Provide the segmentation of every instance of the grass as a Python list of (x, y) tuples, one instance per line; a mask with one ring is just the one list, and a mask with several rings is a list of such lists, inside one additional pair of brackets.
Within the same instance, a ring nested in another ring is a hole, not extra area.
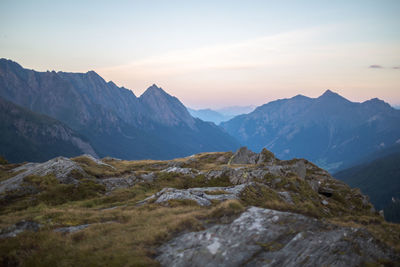
[[(99, 165), (84, 157), (73, 158), (84, 170), (88, 175), (74, 174), (80, 184), (62, 184), (52, 174), (43, 177), (29, 176), (24, 179), (24, 186), (36, 192), (35, 194), (19, 194), (22, 192), (11, 192), (0, 200), (0, 228), (4, 228), (22, 220), (30, 220), (40, 223), (43, 227), (37, 233), (29, 232), (22, 233), (15, 238), (0, 239), (0, 265), (45, 266), (52, 265), (63, 266), (80, 265), (91, 266), (158, 266), (154, 258), (158, 246), (183, 231), (197, 231), (212, 223), (228, 223), (238, 216), (249, 206), (255, 206), (283, 211), (289, 211), (327, 220), (334, 224), (368, 229), (377, 239), (400, 251), (400, 226), (387, 223), (380, 217), (370, 212), (370, 205), (363, 205), (362, 198), (359, 192), (333, 180), (329, 180), (321, 185), (334, 189), (334, 193), (329, 198), (314, 191), (305, 179), (301, 179), (294, 174), (283, 177), (268, 175), (257, 180), (257, 184), (243, 189), (239, 200), (230, 200), (223, 202), (215, 202), (209, 207), (200, 207), (196, 202), (187, 200), (170, 200), (166, 206), (153, 203), (137, 206), (138, 202), (166, 187), (181, 189), (197, 187), (221, 187), (232, 186), (228, 176), (208, 180), (203, 174), (192, 177), (181, 174), (160, 172), (169, 166), (167, 161), (124, 161), (108, 159), (103, 161), (115, 168)], [(221, 153), (202, 153), (191, 157), (173, 160), (184, 167), (195, 168), (205, 171), (225, 167), (232, 155), (232, 152)], [(149, 172), (155, 172), (156, 179), (152, 182), (141, 182), (129, 188), (119, 189), (106, 194), (104, 186), (94, 181), (107, 177), (120, 176)], [(71, 234), (54, 233), (55, 228), (80, 225), (91, 224), (87, 229)], [(0, 165), (0, 179), (5, 179), (13, 165)], [(281, 191), (289, 192), (294, 204), (287, 202), (277, 193)], [(262, 244), (265, 250), (272, 251), (280, 248), (278, 243)], [(206, 193), (211, 195), (228, 193), (223, 190), (214, 190)], [(319, 170), (307, 170), (307, 176), (313, 175)], [(328, 205), (321, 204), (322, 199), (328, 201)], [(253, 168), (247, 164), (246, 168)]]
[[(0, 240), (0, 263), (5, 266), (13, 264), (33, 266), (69, 266), (73, 265), (80, 266), (84, 263), (85, 266), (117, 266), (121, 265), (128, 266), (155, 266), (159, 264), (154, 260), (155, 248), (178, 233), (184, 231), (197, 231), (203, 229), (203, 220), (216, 220), (240, 214), (244, 209), (240, 202), (232, 200), (224, 202), (210, 209), (196, 205), (174, 205), (167, 207), (153, 204), (139, 207), (126, 207), (116, 210), (102, 211), (75, 207), (66, 208), (46, 207), (41, 212), (41, 217), (35, 219), (44, 224), (43, 230), (36, 233), (26, 232), (5, 242)], [(84, 230), (73, 234), (65, 235), (53, 232), (54, 227), (84, 224), (86, 223), (96, 223)], [(107, 221), (112, 222), (105, 224), (98, 223)], [(19, 219), (18, 212), (15, 216)]]

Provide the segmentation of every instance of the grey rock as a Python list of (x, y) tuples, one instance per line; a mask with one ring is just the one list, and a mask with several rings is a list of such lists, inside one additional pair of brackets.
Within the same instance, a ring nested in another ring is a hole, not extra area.
[(184, 162), (180, 161), (170, 161), (169, 163), (168, 161), (168, 166), (171, 167), (182, 167), (184, 164)]
[(110, 165), (106, 163), (105, 163), (99, 159), (96, 158), (91, 155), (87, 154), (83, 154), (85, 155), (82, 155), (82, 157), (85, 157), (96, 163), (98, 165), (100, 165), (105, 166), (110, 168), (115, 169), (115, 167)]
[(219, 225), (214, 225), (203, 231), (183, 234), (169, 241), (158, 248), (159, 255), (156, 259), (164, 266), (310, 266), (358, 266), (366, 262), (375, 262), (382, 259), (393, 261), (399, 260), (400, 256), (375, 240), (366, 230), (346, 227), (340, 227), (325, 223), (318, 220), (294, 213), (274, 211), (274, 210), (251, 207), (238, 218), (229, 224)]
[(237, 151), (235, 153), (231, 158), (229, 162), (229, 164), (256, 164), (257, 161), (259, 156), (258, 155), (258, 154), (248, 149), (246, 148), (248, 147), (242, 147)]
[(153, 173), (155, 172), (151, 172), (146, 174), (141, 174), (140, 177), (143, 181), (148, 182), (153, 182), (156, 177), (157, 176)]
[(33, 175), (44, 176), (50, 174), (54, 174), (56, 178), (60, 180), (60, 182), (68, 184), (76, 184), (78, 181), (68, 175), (73, 171), (76, 171), (82, 173), (84, 173), (83, 169), (79, 165), (73, 161), (67, 158), (63, 157), (58, 157), (42, 163), (28, 163), (16, 168), (11, 171), (16, 172), (22, 172), (0, 183), (0, 193), (13, 190), (18, 189), (24, 178), (29, 175)]
[[(150, 201), (151, 200), (155, 200), (155, 203), (161, 203), (166, 202), (170, 200), (192, 200), (196, 202), (201, 206), (207, 206), (211, 205), (211, 200), (223, 201), (230, 199), (238, 199), (240, 194), (245, 188), (252, 184), (242, 184), (237, 186), (227, 187), (215, 187), (193, 188), (185, 189), (165, 188), (153, 195), (137, 203), (140, 205)], [(221, 191), (221, 194), (207, 194), (213, 191)]]
[(286, 203), (291, 204), (293, 205), (294, 203), (291, 196), (289, 192), (284, 191), (282, 192), (278, 192), (278, 194)]
[(126, 177), (118, 177), (101, 179), (100, 182), (102, 184), (105, 186), (107, 191), (112, 191), (116, 189), (124, 188), (128, 188), (134, 185), (136, 181), (136, 178), (133, 174), (132, 176)]
[(54, 232), (65, 233), (73, 233), (84, 229), (90, 226), (92, 224), (82, 224), (84, 225), (73, 226), (57, 228), (58, 229), (54, 229)]
[(320, 202), (324, 205), (328, 205), (330, 203), (328, 201), (324, 200), (323, 200)]
[(170, 167), (168, 168), (163, 170), (160, 172), (171, 173), (177, 173), (194, 177), (196, 173), (197, 174), (198, 173), (197, 170), (196, 170), (189, 168), (174, 167)]
[(0, 238), (15, 237), (19, 234), (25, 231), (33, 231), (35, 232), (39, 230), (41, 226), (41, 225), (35, 222), (31, 221), (27, 221), (23, 220), (11, 226), (1, 230), (0, 233)]

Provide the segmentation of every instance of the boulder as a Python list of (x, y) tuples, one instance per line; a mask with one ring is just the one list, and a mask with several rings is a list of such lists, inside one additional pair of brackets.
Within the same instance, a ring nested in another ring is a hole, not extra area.
[(248, 147), (242, 147), (237, 151), (236, 151), (229, 161), (229, 164), (256, 164), (257, 161), (259, 156), (258, 154), (248, 149), (246, 148)]
[(293, 213), (251, 207), (230, 224), (214, 225), (203, 231), (182, 234), (159, 247), (158, 251), (159, 255), (156, 259), (164, 266), (296, 266), (360, 266), (367, 262), (398, 261), (400, 256), (377, 240), (365, 230), (347, 227), (341, 227), (322, 222), (316, 219)]

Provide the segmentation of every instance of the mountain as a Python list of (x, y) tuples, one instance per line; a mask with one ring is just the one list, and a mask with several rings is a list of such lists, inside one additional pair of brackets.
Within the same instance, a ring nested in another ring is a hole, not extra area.
[(202, 109), (196, 110), (188, 108), (189, 113), (194, 117), (198, 118), (204, 121), (208, 121), (213, 122), (218, 125), (219, 124), (224, 121), (226, 121), (232, 118), (231, 116), (225, 116), (218, 112), (211, 109)]
[(400, 225), (386, 222), (361, 192), (332, 177), (329, 173), (304, 159), (279, 160), (268, 149), (256, 154), (243, 146), (236, 152), (223, 152), (203, 153), (168, 161), (123, 161), (111, 158), (98, 159), (85, 155), (73, 158), (58, 157), (43, 163), (9, 164), (0, 164), (0, 266), (83, 266), (117, 266), (370, 266), (400, 266)]
[[(387, 211), (386, 208), (396, 205), (392, 205), (400, 198), (400, 144), (384, 151), (381, 157), (372, 160), (368, 159), (365, 163), (340, 171), (334, 174), (334, 177), (343, 181), (352, 187), (360, 188), (362, 192), (369, 196), (371, 201), (377, 209), (383, 209), (385, 212), (385, 218), (391, 221), (400, 222), (400, 216), (393, 216), (392, 213), (395, 212), (391, 209)], [(399, 205), (397, 205), (397, 213), (400, 213)]]
[(245, 114), (247, 114), (253, 111), (257, 107), (253, 105), (248, 105), (250, 106), (230, 106), (217, 109), (215, 110), (218, 112), (224, 115), (225, 116), (231, 116), (232, 118), (238, 115)]
[(210, 123), (204, 122), (191, 116), (180, 101), (155, 85), (151, 86), (139, 98), (134, 95), (132, 91), (122, 87), (118, 87), (112, 82), (107, 82), (92, 70), (86, 73), (71, 73), (50, 71), (44, 72), (39, 72), (22, 68), (18, 63), (4, 59), (0, 59), (0, 96), (7, 100), (36, 112), (50, 116), (64, 123), (74, 130), (88, 139), (100, 156), (108, 156), (126, 159), (166, 159), (188, 155), (204, 151), (230, 150), (235, 149), (239, 146), (238, 142), (223, 130)]
[(70, 128), (64, 124), (50, 117), (36, 113), (0, 98), (0, 154), (6, 158), (11, 162), (34, 161), (44, 161), (50, 158), (62, 155), (69, 156), (76, 156), (82, 154), (89, 154), (97, 157), (97, 155), (92, 147), (85, 138), (75, 132)]
[(215, 110), (209, 109), (200, 109), (196, 110), (188, 108), (189, 113), (194, 117), (198, 118), (202, 119), (201, 120), (214, 122), (217, 125), (224, 121), (227, 121), (238, 115), (242, 114), (246, 114), (254, 110), (255, 106), (230, 106), (232, 107), (227, 107)]
[(259, 151), (264, 147), (268, 148), (280, 157), (285, 159), (295, 157), (304, 157), (331, 171), (339, 170), (342, 166), (351, 164), (364, 156), (394, 144), (400, 141), (400, 111), (393, 108), (388, 104), (376, 98), (360, 103), (352, 102), (331, 91), (327, 90), (324, 94), (317, 98), (311, 98), (301, 95), (288, 99), (280, 99), (258, 107), (251, 113), (238, 116), (229, 121), (220, 124), (223, 128), (242, 143), (254, 150)]

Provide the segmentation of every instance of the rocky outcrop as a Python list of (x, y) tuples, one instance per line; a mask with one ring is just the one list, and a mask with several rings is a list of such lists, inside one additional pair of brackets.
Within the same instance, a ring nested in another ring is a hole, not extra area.
[(275, 157), (273, 153), (269, 151), (265, 148), (258, 154), (250, 150), (245, 147), (240, 147), (231, 158), (229, 161), (229, 164), (270, 164), (274, 162), (275, 161)]
[(83, 169), (75, 162), (67, 158), (63, 157), (58, 157), (43, 163), (28, 163), (16, 168), (11, 171), (18, 173), (13, 177), (1, 182), (0, 185), (0, 193), (4, 192), (18, 189), (24, 178), (30, 175), (44, 176), (49, 174), (53, 174), (61, 183), (78, 183), (74, 178), (70, 177), (70, 172), (75, 171), (80, 173), (84, 173)]
[(230, 199), (238, 199), (240, 194), (249, 184), (241, 184), (241, 185), (230, 187), (215, 187), (193, 188), (186, 189), (164, 188), (159, 192), (149, 197), (144, 200), (139, 202), (138, 204), (144, 204), (148, 202), (162, 203), (171, 200), (191, 200), (196, 202), (201, 206), (210, 206), (213, 200), (218, 201), (222, 201)]
[(252, 151), (247, 149), (247, 147), (242, 147), (237, 151), (236, 151), (234, 155), (232, 157), (229, 162), (229, 164), (256, 164), (257, 161), (259, 156), (258, 154)]
[(54, 229), (54, 232), (57, 232), (65, 234), (68, 233), (72, 233), (83, 230), (84, 229), (90, 226), (92, 224), (82, 224), (84, 225), (71, 226), (67, 227), (63, 227)]
[(170, 167), (161, 171), (161, 172), (170, 173), (177, 173), (190, 176), (193, 177), (200, 172), (197, 172), (199, 171), (189, 168), (184, 168), (173, 166), (171, 167)]
[(15, 237), (19, 234), (26, 231), (33, 231), (35, 232), (39, 230), (41, 226), (41, 225), (35, 222), (31, 221), (26, 221), (24, 220), (19, 222), (4, 229), (1, 229), (0, 234), (0, 238)]
[(131, 176), (125, 177), (121, 177), (105, 178), (100, 180), (99, 183), (103, 184), (108, 192), (118, 189), (124, 188), (128, 188), (132, 186), (137, 182), (137, 178), (133, 175)]
[(362, 229), (335, 226), (318, 220), (294, 213), (274, 211), (274, 210), (251, 207), (238, 218), (229, 224), (215, 225), (203, 231), (183, 234), (175, 238), (158, 248), (159, 253), (157, 260), (164, 266), (356, 266), (388, 260), (393, 261), (400, 260), (400, 256), (377, 241), (366, 231)]
[(83, 157), (87, 158), (92, 161), (98, 165), (104, 166), (114, 169), (116, 168), (112, 166), (106, 163), (105, 163), (99, 159), (92, 156), (93, 155), (87, 154), (85, 154), (80, 157)]

